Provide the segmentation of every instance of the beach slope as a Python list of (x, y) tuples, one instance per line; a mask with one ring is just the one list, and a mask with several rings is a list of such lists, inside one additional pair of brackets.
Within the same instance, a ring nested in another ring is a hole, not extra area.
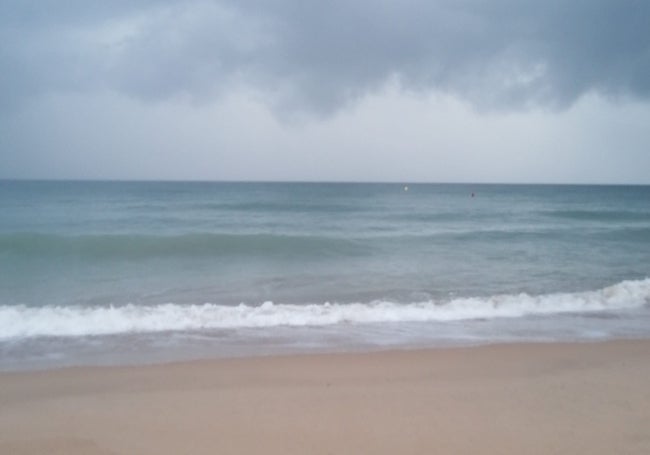
[(650, 454), (650, 340), (565, 344), (526, 344), (348, 354), (284, 356), (203, 361), (137, 367), (82, 367), (49, 371), (0, 374), (0, 454), (213, 454), (217, 453), (312, 454), (478, 454)]

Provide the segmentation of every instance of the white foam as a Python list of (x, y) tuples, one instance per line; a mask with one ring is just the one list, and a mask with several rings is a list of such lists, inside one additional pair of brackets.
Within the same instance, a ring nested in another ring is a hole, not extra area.
[(526, 294), (454, 299), (449, 301), (426, 301), (405, 304), (385, 301), (346, 304), (330, 303), (305, 305), (264, 303), (257, 306), (244, 305), (228, 306), (209, 303), (198, 305), (179, 305), (171, 303), (146, 306), (132, 304), (102, 307), (60, 306), (31, 307), (23, 306), (0, 306), (0, 339), (16, 339), (43, 336), (75, 336), (182, 330), (270, 327), (277, 326), (319, 326), (346, 323), (414, 322), (520, 317), (530, 315), (608, 311), (641, 307), (650, 303), (650, 278), (636, 281), (626, 281), (595, 291), (572, 293), (559, 293), (534, 296)]

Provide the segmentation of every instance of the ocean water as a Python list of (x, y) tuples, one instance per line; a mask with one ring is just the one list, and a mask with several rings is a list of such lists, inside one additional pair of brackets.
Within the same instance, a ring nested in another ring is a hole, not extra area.
[(650, 186), (589, 186), (517, 185), (138, 182), (56, 182), (0, 181), (0, 369), (44, 368), (84, 364), (121, 364), (272, 353), (334, 351), (526, 341), (593, 340), (650, 336)]

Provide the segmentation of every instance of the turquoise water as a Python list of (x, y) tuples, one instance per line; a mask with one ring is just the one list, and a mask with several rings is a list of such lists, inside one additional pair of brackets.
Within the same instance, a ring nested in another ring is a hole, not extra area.
[(650, 285), (650, 186), (617, 186), (252, 183), (110, 182), (4, 182), (0, 182), (0, 367), (40, 366), (92, 361), (119, 362), (150, 358), (233, 355), (308, 348), (321, 349), (514, 340), (648, 336)]

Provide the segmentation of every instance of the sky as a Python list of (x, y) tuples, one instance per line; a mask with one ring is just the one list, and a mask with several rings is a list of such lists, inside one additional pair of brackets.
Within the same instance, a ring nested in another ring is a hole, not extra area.
[(335, 0), (328, 1), (300, 0), (141, 0), (0, 0), (0, 178), (87, 179), (370, 181), (569, 183), (650, 183), (650, 3), (646, 0)]

